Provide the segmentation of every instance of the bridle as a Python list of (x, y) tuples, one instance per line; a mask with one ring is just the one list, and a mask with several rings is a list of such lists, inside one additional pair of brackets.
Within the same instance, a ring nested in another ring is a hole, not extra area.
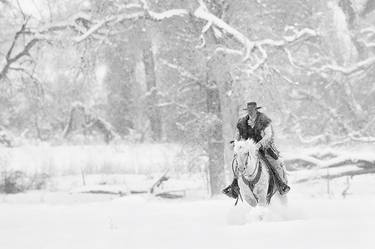
[[(257, 196), (255, 195), (254, 190), (255, 185), (258, 183), (261, 176), (262, 172), (260, 165), (260, 159), (258, 155), (255, 167), (253, 171), (248, 177), (250, 179), (246, 179), (243, 174), (243, 173), (246, 169), (248, 165), (248, 161), (250, 156), (250, 152), (248, 151), (246, 154), (245, 166), (244, 169), (241, 173), (243, 181), (248, 185), (257, 203), (259, 201)], [(236, 175), (234, 168), (234, 162), (236, 162), (237, 166), (236, 168), (238, 169), (238, 166), (237, 153), (234, 153), (234, 157), (232, 163), (232, 170), (234, 175)], [(238, 198), (235, 204), (236, 205), (238, 201)], [(242, 201), (242, 196), (240, 196), (241, 198)]]
[[(254, 177), (257, 173), (259, 169), (259, 156), (257, 159), (256, 165), (252, 173), (248, 176), (250, 179)], [(233, 165), (234, 167), (234, 162), (236, 162), (237, 170), (238, 168), (238, 164), (237, 155), (235, 152), (234, 157), (232, 163), (232, 170), (235, 175), (235, 172)], [(250, 156), (250, 152), (247, 152), (246, 154), (245, 165), (244, 170), (240, 173), (242, 174), (246, 169), (248, 165), (248, 161)]]

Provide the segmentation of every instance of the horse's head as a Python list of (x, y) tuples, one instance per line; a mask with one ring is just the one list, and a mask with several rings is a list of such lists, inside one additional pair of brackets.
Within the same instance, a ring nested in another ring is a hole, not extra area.
[(237, 166), (240, 173), (251, 172), (255, 169), (257, 160), (257, 151), (256, 146), (253, 140), (250, 139), (246, 140), (234, 141), (234, 156), (236, 160), (238, 165)]

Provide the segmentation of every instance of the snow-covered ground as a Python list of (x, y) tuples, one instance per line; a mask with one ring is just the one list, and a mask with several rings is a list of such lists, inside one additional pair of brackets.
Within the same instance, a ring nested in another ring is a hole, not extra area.
[[(5, 149), (0, 151), (0, 170), (21, 170), (28, 173), (39, 172), (46, 172), (50, 174), (45, 190), (9, 195), (0, 194), (0, 249), (118, 249), (148, 248), (152, 249), (187, 248), (201, 249), (238, 248), (302, 248), (318, 249), (373, 248), (373, 234), (375, 230), (375, 175), (360, 175), (352, 177), (343, 177), (327, 180), (320, 177), (332, 174), (356, 170), (358, 166), (348, 165), (327, 169), (323, 167), (318, 167), (290, 172), (289, 178), (292, 186), (287, 207), (261, 208), (251, 209), (242, 202), (234, 208), (234, 201), (222, 196), (212, 199), (207, 199), (206, 184), (202, 169), (191, 168), (191, 164), (181, 160), (181, 149), (168, 145), (161, 147), (139, 147), (130, 149), (125, 145), (119, 145), (115, 147), (86, 146), (74, 147), (25, 147), (14, 149)], [(161, 191), (171, 189), (186, 189), (186, 196), (182, 199), (170, 200), (155, 197), (149, 194), (129, 195), (130, 191), (147, 191), (167, 168), (172, 178), (163, 184)], [(372, 160), (374, 156), (372, 150), (357, 150)], [(113, 194), (88, 194), (90, 190), (103, 190)], [(298, 179), (308, 178), (313, 180), (297, 184)], [(343, 154), (363, 158), (359, 153)]]
[(182, 168), (184, 162), (181, 158), (183, 153), (181, 147), (175, 144), (118, 144), (109, 146), (105, 145), (68, 145), (52, 146), (48, 144), (42, 144), (37, 146), (33, 145), (28, 145), (12, 148), (6, 148), (0, 147), (0, 170), (21, 170), (28, 173), (41, 172), (53, 175), (80, 174), (81, 170), (87, 173), (129, 173), (142, 174), (162, 171), (166, 169), (175, 170), (175, 168)]
[(317, 187), (325, 183), (307, 183), (294, 185), (289, 197), (289, 205), (284, 209), (267, 210), (261, 208), (251, 209), (242, 203), (235, 207), (234, 202), (223, 196), (215, 199), (190, 198), (173, 200), (156, 198), (149, 195), (135, 195), (127, 196), (99, 195), (59, 192), (46, 192), (42, 191), (0, 196), (0, 248), (9, 249), (106, 249), (159, 248), (163, 249), (174, 248), (289, 248), (341, 248), (373, 248), (373, 237), (375, 225), (375, 178), (371, 176), (360, 176), (353, 179), (351, 194), (344, 198), (333, 189), (331, 195), (324, 194), (325, 189)]

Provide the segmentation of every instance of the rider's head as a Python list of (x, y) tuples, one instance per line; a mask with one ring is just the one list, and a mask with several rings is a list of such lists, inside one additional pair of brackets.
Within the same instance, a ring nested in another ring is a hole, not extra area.
[(246, 110), (249, 116), (254, 117), (256, 114), (258, 109), (262, 108), (261, 107), (257, 107), (257, 103), (255, 102), (248, 102), (246, 108), (243, 110)]

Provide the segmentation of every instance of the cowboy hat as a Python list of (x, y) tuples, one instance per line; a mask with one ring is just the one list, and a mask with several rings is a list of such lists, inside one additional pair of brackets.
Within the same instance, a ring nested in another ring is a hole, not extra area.
[(255, 102), (248, 102), (246, 108), (242, 109), (244, 110), (248, 110), (255, 109), (257, 110), (263, 107), (257, 107), (257, 103)]

